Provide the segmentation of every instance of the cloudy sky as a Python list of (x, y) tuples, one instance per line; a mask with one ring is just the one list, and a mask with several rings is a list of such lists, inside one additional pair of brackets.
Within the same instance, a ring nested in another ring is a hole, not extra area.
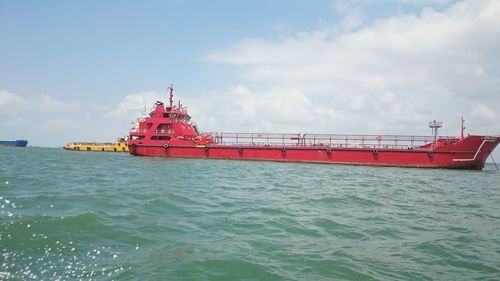
[(135, 117), (157, 100), (166, 100), (166, 89), (172, 82), (177, 96), (188, 109), (202, 131), (346, 133), (391, 134), (430, 134), (427, 122), (435, 119), (444, 121), (443, 135), (459, 135), (460, 117), (465, 116), (467, 133), (500, 135), (500, 1), (476, 0), (431, 0), (287, 1), (283, 0), (251, 1), (14, 1), (0, 0), (0, 139), (26, 138), (35, 146), (61, 146), (70, 141), (112, 141), (125, 135)]

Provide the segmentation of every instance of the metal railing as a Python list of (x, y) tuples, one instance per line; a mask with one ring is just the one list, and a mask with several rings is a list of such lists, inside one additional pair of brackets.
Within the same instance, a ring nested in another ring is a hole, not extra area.
[(73, 142), (66, 145), (68, 145), (68, 146), (72, 145), (89, 146), (110, 146), (115, 145), (115, 143), (103, 142)]
[(172, 134), (176, 132), (174, 130), (166, 129), (158, 129), (154, 131), (156, 132), (154, 133), (161, 134)]
[(156, 134), (174, 134), (175, 132), (174, 130), (168, 129), (159, 129), (155, 130), (141, 129), (132, 129), (131, 128), (130, 133), (140, 133), (147, 134), (148, 132), (152, 132), (152, 131)]
[[(434, 143), (434, 136), (387, 135), (358, 135), (336, 134), (303, 134), (299, 133), (295, 134), (269, 133), (238, 133), (208, 132), (201, 135), (211, 135), (215, 145), (253, 146), (259, 147), (278, 146), (298, 147), (307, 146), (350, 148), (383, 148), (412, 149)], [(155, 134), (174, 134), (174, 130), (159, 129), (154, 131)], [(144, 129), (131, 130), (132, 133), (141, 133), (146, 134), (152, 130)], [(439, 139), (456, 139), (456, 137), (444, 136), (440, 136)]]
[[(213, 136), (215, 144), (228, 145), (261, 146), (328, 146), (333, 147), (362, 148), (370, 147), (379, 148), (413, 148), (434, 142), (433, 136), (419, 136), (397, 135), (357, 135), (335, 134), (299, 134), (261, 133), (207, 133)], [(444, 136), (439, 138), (451, 139), (455, 139), (455, 137)]]

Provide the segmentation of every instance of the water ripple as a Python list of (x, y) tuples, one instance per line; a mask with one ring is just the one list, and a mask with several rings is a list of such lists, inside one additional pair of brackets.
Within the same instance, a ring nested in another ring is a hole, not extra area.
[(306, 280), (497, 280), (500, 275), (500, 206), (500, 174), (488, 168), (483, 172), (277, 163), (170, 159), (133, 157), (123, 154), (69, 152), (57, 149), (30, 148), (20, 149), (0, 149), (0, 280)]

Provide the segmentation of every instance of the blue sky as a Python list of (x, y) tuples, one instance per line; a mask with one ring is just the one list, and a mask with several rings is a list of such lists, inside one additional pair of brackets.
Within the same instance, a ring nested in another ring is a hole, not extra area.
[[(168, 82), (173, 82), (184, 92), (193, 92), (238, 82), (232, 70), (203, 60), (205, 54), (246, 38), (262, 38), (271, 40), (302, 31), (314, 30), (320, 26), (338, 22), (343, 17), (334, 10), (331, 1), (313, 1), (269, 1), (55, 1), (0, 1), (0, 54), (2, 62), (0, 66), (0, 85), (7, 90), (26, 96), (38, 95), (44, 93), (63, 100), (92, 100), (98, 97), (110, 102), (127, 93), (149, 89), (163, 89)], [(370, 6), (365, 12), (369, 20), (401, 11), (418, 9), (418, 5), (401, 5), (381, 1)]]
[(500, 6), (497, 1), (451, 0), (269, 1), (0, 1), (0, 119), (0, 139), (27, 138), (33, 146), (61, 146), (70, 141), (111, 141), (126, 134), (135, 116), (157, 99), (165, 99), (167, 86), (173, 82), (177, 97), (185, 103), (201, 129), (207, 131), (243, 131), (345, 133), (428, 134), (427, 122), (436, 119), (445, 121), (442, 134), (457, 136), (460, 116), (465, 116), (469, 133), (500, 134)]
[(231, 71), (201, 60), (204, 54), (247, 37), (271, 38), (276, 35), (273, 26), (280, 23), (289, 23), (289, 27), (297, 30), (313, 28), (320, 19), (334, 20), (335, 15), (329, 8), (329, 1), (324, 1), (321, 5), (309, 6), (300, 1), (264, 1), (260, 2), (224, 1), (12, 1), (3, 1), (1, 5), (1, 23), (0, 27), (2, 63), (0, 67), (0, 84), (11, 91), (28, 95), (46, 93), (64, 100), (104, 98), (107, 103), (127, 93), (149, 89), (164, 89), (168, 83), (173, 82), (184, 92), (208, 88), (227, 83)]

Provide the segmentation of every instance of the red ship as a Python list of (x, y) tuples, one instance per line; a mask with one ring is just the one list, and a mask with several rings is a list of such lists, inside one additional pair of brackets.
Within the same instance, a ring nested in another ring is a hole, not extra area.
[(148, 116), (139, 118), (130, 132), (128, 142), (129, 151), (132, 155), (180, 158), (197, 158), (243, 160), (255, 160), (363, 165), (432, 168), (483, 169), (486, 160), (500, 141), (500, 136), (464, 135), (463, 118), (460, 137), (437, 136), (438, 130), (443, 122), (433, 121), (428, 124), (433, 130), (433, 136), (383, 135), (308, 134), (256, 133), (200, 133), (195, 123), (192, 122), (186, 108), (179, 101), (177, 105), (173, 105), (173, 88), (169, 86), (169, 105), (157, 101)]

